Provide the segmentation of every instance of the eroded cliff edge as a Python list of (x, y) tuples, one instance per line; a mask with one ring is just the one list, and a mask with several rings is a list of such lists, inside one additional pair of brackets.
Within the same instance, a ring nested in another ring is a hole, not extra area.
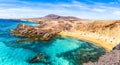
[(16, 29), (11, 30), (12, 34), (16, 36), (24, 37), (34, 41), (41, 41), (39, 40), (47, 41), (52, 39), (57, 36), (70, 37), (86, 41), (90, 42), (98, 46), (102, 47), (108, 51), (108, 52), (110, 51), (116, 46), (120, 43), (120, 32), (119, 34), (120, 28), (120, 20), (88, 20), (80, 19), (75, 17), (69, 16), (60, 16), (52, 14), (50, 15), (48, 15), (44, 17), (39, 18), (35, 18), (21, 19), (19, 20), (26, 20), (37, 23), (39, 25), (36, 27), (30, 26), (23, 24), (22, 23), (18, 25)]

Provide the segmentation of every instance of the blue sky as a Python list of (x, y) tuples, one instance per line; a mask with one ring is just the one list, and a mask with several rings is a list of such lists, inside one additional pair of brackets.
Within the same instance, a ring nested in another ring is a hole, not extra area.
[(50, 14), (54, 14), (66, 16), (74, 16), (84, 19), (120, 19), (120, 0), (0, 0), (0, 18), (31, 18), (40, 17)]

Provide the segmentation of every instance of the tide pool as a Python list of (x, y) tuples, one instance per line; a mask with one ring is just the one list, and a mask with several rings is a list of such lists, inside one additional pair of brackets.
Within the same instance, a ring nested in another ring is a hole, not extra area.
[[(89, 56), (92, 60), (89, 61), (97, 60), (99, 56), (100, 56), (105, 53), (105, 50), (99, 47), (93, 45), (87, 42), (74, 39), (70, 38), (64, 38), (58, 37), (50, 41), (46, 42), (36, 42), (38, 41), (32, 42), (28, 42), (14, 43), (14, 41), (21, 39), (17, 37), (11, 35), (10, 30), (10, 29), (14, 29), (19, 23), (23, 23), (29, 25), (36, 26), (38, 25), (32, 22), (23, 21), (17, 20), (10, 20), (0, 19), (0, 65), (82, 65), (82, 63), (87, 62), (89, 60)], [(28, 60), (29, 60), (33, 57), (39, 54), (42, 53), (45, 55), (45, 56), (42, 61), (44, 62), (33, 63), (29, 63)], [(80, 62), (77, 61), (79, 60)]]

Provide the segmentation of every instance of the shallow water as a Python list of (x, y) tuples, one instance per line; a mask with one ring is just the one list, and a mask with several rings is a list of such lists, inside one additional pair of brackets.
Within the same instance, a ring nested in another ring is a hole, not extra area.
[[(82, 41), (70, 38), (56, 38), (48, 42), (27, 42), (15, 43), (13, 42), (21, 38), (17, 38), (17, 37), (11, 35), (10, 33), (10, 29), (14, 29), (20, 23), (24, 23), (28, 25), (37, 26), (37, 24), (30, 22), (15, 20), (6, 20), (0, 19), (0, 65), (80, 65), (85, 62), (89, 58), (85, 58), (91, 56), (92, 60), (97, 60), (97, 58), (101, 55), (105, 53), (104, 49), (98, 47), (91, 44), (87, 42)], [(34, 63), (29, 63), (28, 60), (41, 53), (42, 53), (46, 56), (40, 61), (42, 62)], [(97, 55), (98, 56), (94, 57), (93, 56)], [(78, 55), (77, 56), (77, 57), (74, 56)], [(82, 60), (84, 59), (85, 61)], [(81, 62), (78, 62), (79, 61)]]

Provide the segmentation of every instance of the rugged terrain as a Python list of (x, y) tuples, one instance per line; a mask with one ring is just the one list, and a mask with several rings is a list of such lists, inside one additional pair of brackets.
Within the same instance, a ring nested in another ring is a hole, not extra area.
[(55, 37), (58, 36), (62, 36), (76, 38), (78, 39), (87, 41), (92, 43), (98, 46), (100, 46), (106, 49), (107, 52), (111, 51), (114, 47), (120, 43), (120, 32), (119, 34), (120, 28), (119, 30), (120, 26), (120, 20), (88, 20), (80, 19), (75, 17), (69, 16), (60, 16), (52, 14), (48, 15), (44, 17), (38, 18), (19, 19), (22, 20), (26, 20), (37, 23), (40, 26), (36, 27), (30, 26), (23, 24), (22, 23), (18, 25), (16, 29), (12, 30), (11, 30), (13, 34), (14, 35), (22, 37), (33, 38), (33, 39), (38, 41), (41, 40), (46, 41), (50, 40)]
[[(26, 25), (21, 23), (21, 24), (18, 25), (16, 29), (13, 29), (11, 30), (12, 34), (16, 36), (28, 38), (27, 40), (31, 40), (32, 38), (32, 41), (39, 41), (43, 40), (44, 41), (48, 41), (56, 37), (57, 36), (70, 37), (86, 41), (90, 42), (98, 46), (102, 47), (108, 52), (107, 54), (102, 56), (99, 61), (94, 63), (90, 62), (87, 64), (84, 65), (111, 65), (120, 65), (120, 47), (120, 32), (120, 20), (90, 20), (80, 19), (75, 17), (69, 16), (60, 16), (52, 14), (51, 14), (44, 17), (38, 18), (23, 18), (19, 20), (26, 20), (28, 21), (37, 23), (40, 26), (35, 27)], [(118, 50), (113, 50), (113, 49), (117, 49)], [(107, 58), (108, 60), (108, 61), (106, 60)], [(115, 59), (114, 61), (112, 60)]]
[(105, 54), (106, 55), (101, 56), (97, 62), (90, 62), (83, 64), (86, 65), (120, 65), (120, 44), (118, 45), (110, 52)]

